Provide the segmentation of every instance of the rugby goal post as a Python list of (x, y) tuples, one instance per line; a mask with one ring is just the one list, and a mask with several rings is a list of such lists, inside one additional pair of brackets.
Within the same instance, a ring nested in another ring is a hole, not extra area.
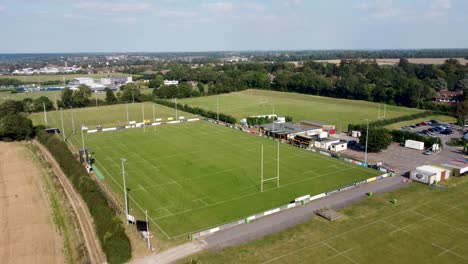
[(260, 182), (261, 192), (265, 191), (264, 190), (263, 186), (264, 184), (264, 183), (269, 181), (276, 180), (277, 186), (278, 189), (280, 185), (280, 175), (279, 171), (280, 167), (279, 165), (280, 155), (279, 149), (280, 143), (278, 139), (277, 146), (277, 173), (276, 177), (272, 177), (270, 178), (264, 179), (264, 160), (263, 156), (264, 152), (264, 147), (262, 143), (261, 152), (261, 184)]

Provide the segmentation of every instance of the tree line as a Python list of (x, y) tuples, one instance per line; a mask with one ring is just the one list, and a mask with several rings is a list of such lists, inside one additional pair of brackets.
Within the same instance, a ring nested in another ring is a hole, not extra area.
[[(396, 66), (379, 65), (374, 61), (342, 60), (339, 64), (323, 63), (311, 61), (306, 61), (299, 67), (289, 63), (242, 63), (205, 66), (194, 68), (187, 65), (175, 64), (171, 65), (168, 72), (145, 76), (142, 78), (151, 78), (150, 87), (155, 88), (154, 95), (158, 98), (182, 98), (233, 92), (253, 88), (302, 93), (323, 96), (379, 102), (401, 106), (438, 110), (448, 112), (453, 110), (452, 106), (434, 104), (433, 99), (440, 90), (468, 90), (468, 66), (460, 64), (457, 60), (450, 59), (441, 65), (410, 64), (407, 59), (401, 59)], [(177, 86), (164, 86), (161, 82), (165, 79), (173, 79), (182, 82)], [(199, 84), (195, 86), (187, 85), (188, 81), (195, 81)]]

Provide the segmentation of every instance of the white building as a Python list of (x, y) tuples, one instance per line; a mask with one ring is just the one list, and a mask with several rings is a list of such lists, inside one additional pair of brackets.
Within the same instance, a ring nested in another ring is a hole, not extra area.
[(339, 141), (341, 142), (331, 144), (330, 149), (332, 151), (337, 152), (342, 151), (347, 149), (347, 142)]
[(163, 84), (167, 86), (172, 85), (178, 85), (179, 83), (179, 81), (175, 80), (164, 80)]
[(339, 143), (340, 141), (340, 139), (334, 138), (325, 138), (321, 139), (316, 139), (314, 145), (317, 149), (318, 148), (329, 150), (331, 149), (332, 144)]
[(428, 184), (434, 184), (437, 180), (437, 182), (442, 181), (450, 177), (451, 171), (445, 168), (435, 166), (425, 165), (423, 166), (417, 167), (416, 169), (410, 172), (410, 179)]
[(111, 88), (112, 90), (116, 90), (122, 85), (132, 82), (132, 77), (122, 76), (111, 76), (105, 78), (95, 79), (87, 77), (76, 78), (68, 83), (71, 89), (76, 90), (80, 85), (84, 85), (89, 86), (91, 90), (96, 91), (103, 91), (107, 87)]

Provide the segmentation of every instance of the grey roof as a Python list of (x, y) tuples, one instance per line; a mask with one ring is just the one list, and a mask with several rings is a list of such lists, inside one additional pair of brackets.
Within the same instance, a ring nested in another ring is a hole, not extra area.
[(320, 138), (322, 139), (318, 138), (320, 139), (316, 139), (316, 141), (321, 142), (330, 142), (339, 141), (336, 143), (340, 142), (340, 139), (336, 138)]
[(285, 122), (287, 123), (274, 124), (272, 123), (260, 125), (260, 127), (261, 127), (267, 131), (270, 131), (277, 134), (291, 134), (303, 132), (311, 130), (311, 126), (306, 126), (295, 123), (289, 122)]
[(302, 120), (301, 122), (307, 123), (319, 126), (333, 126), (333, 125), (320, 122), (316, 121), (306, 120)]

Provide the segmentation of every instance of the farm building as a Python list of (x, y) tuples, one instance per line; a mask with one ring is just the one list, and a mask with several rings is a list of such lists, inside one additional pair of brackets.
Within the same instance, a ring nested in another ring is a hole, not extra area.
[(445, 180), (450, 177), (451, 171), (449, 169), (441, 167), (428, 165), (424, 165), (424, 166), (417, 167), (416, 169), (410, 172), (410, 179), (428, 184), (433, 184), (437, 182)]
[(267, 135), (272, 137), (277, 138), (288, 140), (292, 140), (296, 135), (300, 135), (311, 136), (316, 135), (322, 132), (322, 129), (313, 128), (309, 126), (306, 126), (295, 123), (290, 122), (280, 123), (274, 123), (264, 124), (258, 126), (261, 132)]
[[(326, 124), (321, 122), (306, 120), (304, 120), (299, 123), (302, 125), (309, 126), (319, 128), (325, 131), (331, 131), (336, 129), (335, 126), (336, 125)], [(332, 134), (334, 133), (329, 133)]]
[[(340, 143), (340, 139), (336, 138), (321, 138), (317, 139), (316, 138), (314, 145), (316, 148), (327, 149), (325, 150), (330, 150), (332, 145), (338, 143)], [(344, 143), (345, 145), (347, 144), (345, 143)]]

